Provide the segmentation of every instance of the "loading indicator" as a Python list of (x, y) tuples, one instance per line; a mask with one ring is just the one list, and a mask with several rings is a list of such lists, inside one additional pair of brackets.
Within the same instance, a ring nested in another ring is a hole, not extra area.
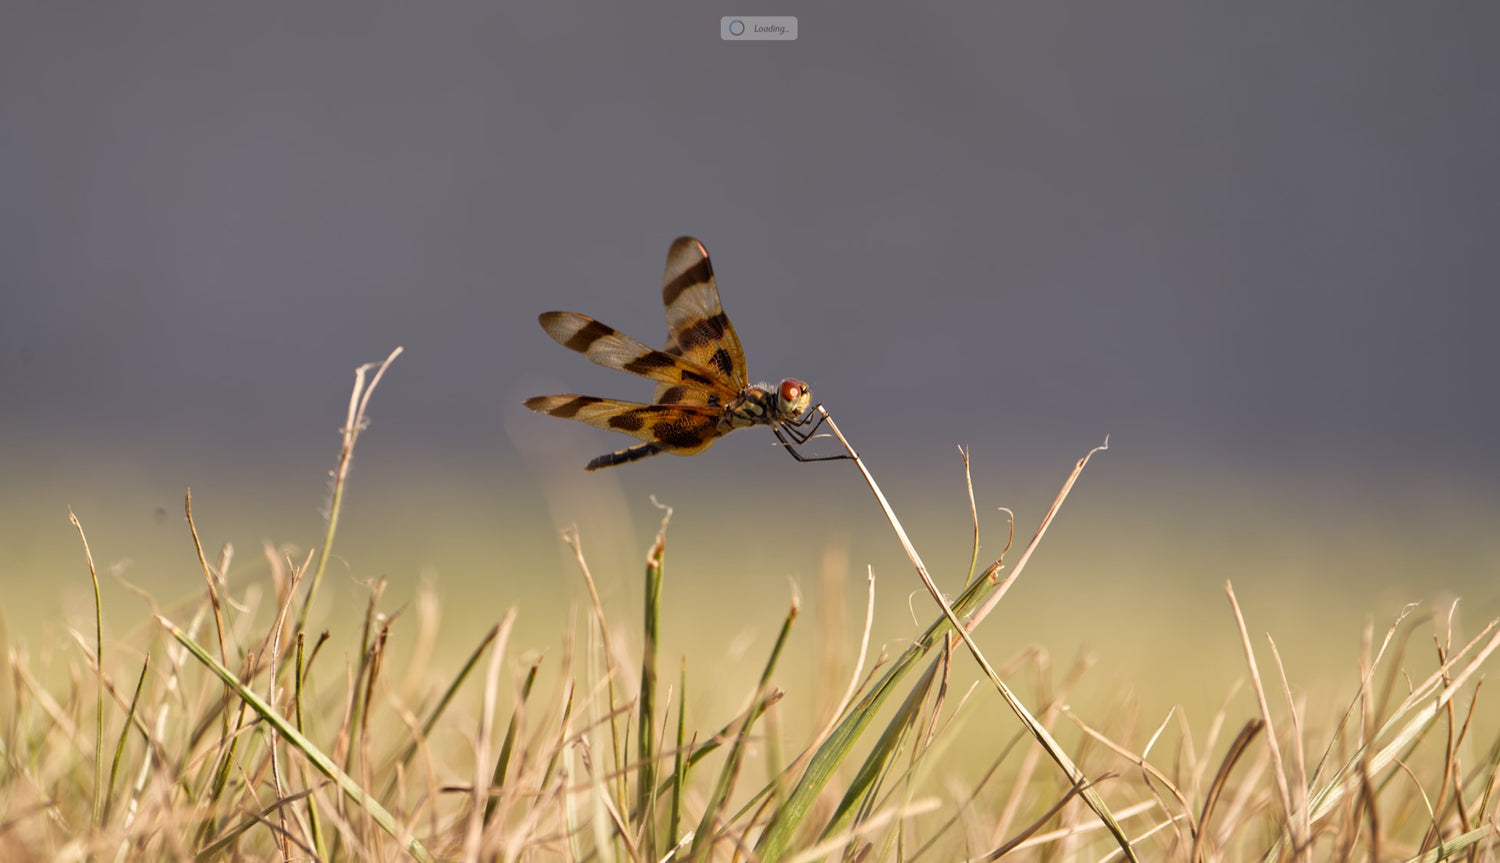
[(794, 16), (727, 16), (721, 18), (720, 29), (721, 39), (728, 41), (793, 41), (797, 39), (798, 29), (798, 19)]

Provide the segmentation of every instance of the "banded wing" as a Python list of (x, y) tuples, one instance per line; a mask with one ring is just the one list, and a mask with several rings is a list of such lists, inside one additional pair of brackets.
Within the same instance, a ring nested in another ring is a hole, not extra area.
[[(670, 245), (662, 288), (668, 333), (664, 353), (681, 357), (698, 366), (711, 370), (727, 383), (727, 389), (733, 393), (719, 402), (726, 402), (748, 386), (743, 350), (737, 335), (722, 308), (710, 259), (703, 244), (692, 237), (680, 237)], [(668, 403), (671, 385), (665, 382), (657, 386), (654, 402)]]
[(612, 466), (664, 452), (687, 456), (706, 450), (718, 437), (734, 429), (766, 424), (791, 455), (800, 461), (826, 460), (798, 454), (796, 446), (807, 442), (818, 429), (812, 421), (811, 397), (806, 384), (788, 377), (777, 387), (749, 386), (741, 344), (721, 305), (712, 266), (703, 245), (691, 237), (675, 239), (668, 252), (662, 291), (669, 336), (663, 350), (657, 351), (590, 317), (570, 312), (548, 312), (539, 317), (540, 324), (555, 341), (606, 367), (625, 371), (658, 381), (652, 405), (572, 394), (535, 397), (524, 402), (532, 410), (631, 435), (643, 442), (596, 458), (587, 464), (589, 470)]
[(653, 349), (605, 324), (583, 315), (570, 312), (546, 312), (539, 317), (539, 322), (548, 335), (564, 346), (584, 354), (591, 361), (604, 367), (621, 370), (659, 381), (655, 401), (664, 405), (716, 405), (730, 402), (739, 395), (739, 388), (734, 388), (722, 375), (688, 358)]
[(597, 457), (587, 464), (588, 471), (620, 464), (664, 452), (682, 455), (693, 455), (707, 448), (718, 436), (717, 426), (722, 412), (717, 408), (692, 405), (655, 405), (571, 394), (534, 397), (526, 400), (525, 405), (530, 409), (559, 417), (578, 420), (601, 429), (622, 432), (644, 441), (644, 443)]

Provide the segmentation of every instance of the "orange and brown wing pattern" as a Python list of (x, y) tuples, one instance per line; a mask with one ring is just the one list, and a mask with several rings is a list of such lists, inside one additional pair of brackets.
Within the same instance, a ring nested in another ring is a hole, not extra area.
[[(710, 259), (702, 243), (692, 237), (680, 237), (672, 243), (668, 253), (663, 285), (663, 296), (668, 332), (664, 353), (682, 357), (694, 364), (716, 373), (727, 385), (726, 389), (736, 395), (748, 386), (744, 354), (735, 330), (722, 308)], [(668, 402), (670, 384), (658, 386), (655, 401), (661, 403)]]
[(554, 416), (577, 420), (602, 429), (625, 433), (652, 444), (657, 451), (685, 455), (695, 454), (707, 448), (718, 436), (717, 426), (722, 412), (715, 408), (701, 406), (648, 404), (572, 394), (535, 397), (525, 400), (528, 408)]
[(662, 404), (705, 405), (727, 403), (740, 394), (720, 374), (695, 362), (691, 358), (653, 349), (607, 325), (583, 315), (570, 312), (546, 312), (539, 317), (540, 326), (557, 342), (584, 355), (595, 364), (643, 376), (660, 382), (655, 401)]
[(590, 470), (617, 465), (664, 452), (682, 455), (697, 454), (730, 429), (768, 423), (781, 439), (780, 425), (795, 425), (767, 387), (749, 387), (741, 344), (721, 305), (711, 263), (701, 242), (684, 236), (673, 242), (668, 253), (662, 292), (669, 335), (663, 350), (656, 350), (592, 318), (572, 312), (549, 312), (539, 316), (540, 325), (555, 341), (606, 367), (625, 371), (658, 381), (652, 405), (572, 394), (534, 397), (524, 403), (533, 410), (630, 435), (644, 442), (597, 457), (586, 466)]

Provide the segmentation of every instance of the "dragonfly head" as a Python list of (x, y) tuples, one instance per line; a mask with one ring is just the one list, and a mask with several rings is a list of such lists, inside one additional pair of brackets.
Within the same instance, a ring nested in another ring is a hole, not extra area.
[(802, 417), (809, 409), (811, 402), (810, 390), (805, 382), (796, 379), (788, 378), (782, 380), (777, 390), (777, 415), (785, 419), (794, 419)]

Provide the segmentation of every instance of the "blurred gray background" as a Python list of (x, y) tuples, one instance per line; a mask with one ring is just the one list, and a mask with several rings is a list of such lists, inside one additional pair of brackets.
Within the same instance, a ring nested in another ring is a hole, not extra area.
[[(194, 571), (179, 517), (186, 485), (254, 559), (261, 537), (315, 542), (353, 367), (406, 347), (377, 395), (350, 502), (374, 524), (399, 524), (404, 555), (362, 564), (401, 579), (500, 523), (551, 529), (610, 491), (633, 513), (626, 545), (643, 549), (656, 520), (649, 492), (689, 512), (680, 530), (707, 542), (732, 508), (735, 531), (818, 545), (802, 533), (882, 531), (855, 476), (840, 465), (795, 465), (759, 430), (742, 432), (695, 459), (656, 458), (603, 477), (581, 474), (582, 462), (629, 440), (527, 412), (520, 399), (549, 391), (645, 398), (651, 384), (596, 368), (544, 337), (535, 315), (554, 307), (586, 312), (653, 344), (664, 337), (658, 286), (667, 243), (681, 233), (705, 240), (756, 379), (806, 378), (902, 505), (941, 504), (954, 559), (966, 562), (967, 512), (955, 444), (973, 448), (982, 507), (1021, 506), (1026, 533), (1075, 458), (1109, 434), (1113, 449), (1085, 476), (1070, 541), (1100, 547), (1099, 530), (1161, 527), (1154, 505), (1178, 507), (1174, 530), (1252, 561), (1287, 552), (1285, 529), (1322, 517), (1354, 525), (1339, 546), (1381, 556), (1438, 546), (1430, 527), (1476, 542), (1497, 509), (1500, 231), (1500, 12), (1485, 4), (814, 4), (794, 9), (702, 3), (130, 3), (6, 3), (0, 14), (0, 460), (10, 513), (0, 539), (20, 582), (41, 580), (41, 551), (77, 557), (63, 507), (73, 505), (116, 557), (152, 561), (138, 546), (160, 531), (166, 560)], [(798, 13), (795, 43), (723, 43), (721, 14)], [(1495, 544), (1453, 562), (1467, 577), (1494, 572)], [(903, 565), (888, 535), (879, 548), (888, 572)], [(1216, 591), (1222, 569), (1194, 570)], [(874, 556), (855, 542), (854, 569)]]

